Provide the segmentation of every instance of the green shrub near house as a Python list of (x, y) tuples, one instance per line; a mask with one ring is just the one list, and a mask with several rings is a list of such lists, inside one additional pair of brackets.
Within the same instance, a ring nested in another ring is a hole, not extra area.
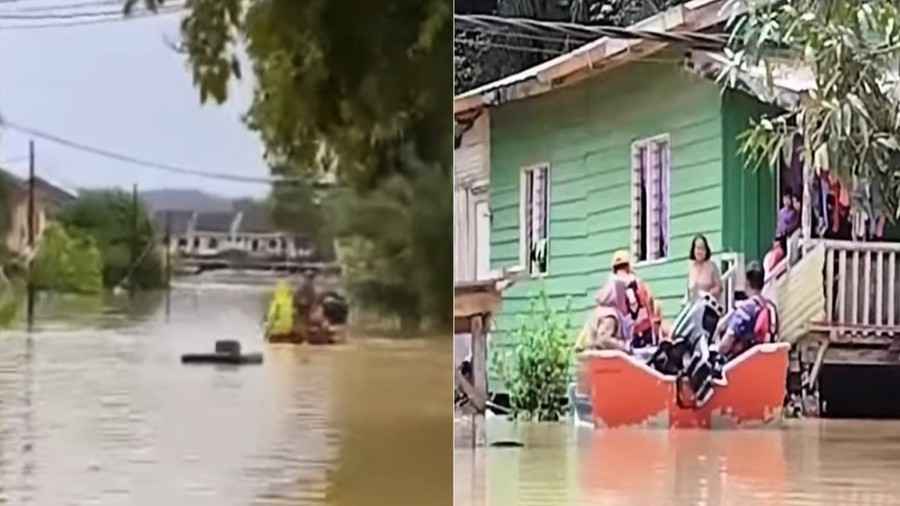
[(570, 378), (570, 368), (573, 358), (573, 342), (569, 322), (571, 302), (561, 311), (553, 309), (546, 291), (542, 289), (539, 294), (530, 300), (528, 313), (520, 320), (520, 324), (513, 334), (515, 344), (512, 350), (492, 355), (493, 365), (508, 390), (512, 417), (543, 421), (558, 421), (566, 414), (566, 393)]
[(102, 261), (100, 252), (93, 237), (76, 230), (67, 231), (64, 227), (58, 224), (50, 224), (44, 232), (39, 250), (33, 264), (32, 280), (36, 289), (75, 293), (96, 293), (102, 291)]
[[(70, 233), (75, 231), (93, 238), (102, 260), (102, 285), (110, 289), (130, 277), (137, 289), (153, 289), (165, 287), (166, 281), (161, 259), (156, 250), (153, 228), (146, 209), (139, 202), (136, 209), (131, 195), (121, 190), (94, 190), (82, 192), (77, 200), (66, 207), (59, 216), (60, 221)], [(141, 259), (133, 266), (135, 255)]]

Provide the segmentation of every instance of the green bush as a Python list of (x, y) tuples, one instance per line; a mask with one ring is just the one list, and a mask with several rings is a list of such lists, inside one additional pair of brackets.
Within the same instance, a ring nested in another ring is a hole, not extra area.
[(76, 231), (68, 232), (60, 224), (50, 224), (43, 234), (39, 251), (34, 261), (33, 282), (36, 288), (40, 289), (79, 293), (96, 293), (102, 290), (102, 262), (100, 253), (92, 237)]
[[(69, 233), (78, 232), (92, 237), (100, 254), (102, 265), (102, 285), (110, 289), (130, 275), (132, 281), (138, 289), (152, 289), (164, 287), (166, 283), (162, 262), (154, 243), (154, 232), (148, 212), (140, 202), (136, 209), (131, 194), (118, 190), (93, 190), (80, 192), (79, 199), (65, 207), (58, 218)], [(132, 269), (133, 255), (147, 251), (140, 263)], [(137, 237), (134, 229), (137, 222)]]
[(552, 308), (546, 292), (542, 289), (538, 295), (531, 300), (528, 315), (522, 319), (518, 328), (512, 336), (516, 343), (513, 350), (493, 355), (494, 366), (507, 387), (510, 398), (512, 417), (546, 421), (557, 421), (564, 416), (567, 402), (566, 392), (569, 381), (569, 370), (573, 357), (573, 345), (569, 328), (570, 300), (562, 312)]

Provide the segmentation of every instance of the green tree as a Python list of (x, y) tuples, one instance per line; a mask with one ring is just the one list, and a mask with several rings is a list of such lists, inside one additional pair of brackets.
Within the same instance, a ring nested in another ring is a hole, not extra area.
[(419, 167), (416, 179), (394, 175), (376, 190), (361, 198), (349, 195), (346, 202), (338, 207), (338, 236), (349, 241), (348, 248), (350, 256), (345, 274), (351, 295), (355, 300), (383, 313), (399, 317), (405, 328), (414, 328), (420, 324), (422, 316), (430, 318), (433, 325), (446, 325), (451, 311), (451, 272), (433, 267), (452, 264), (452, 249), (443, 247), (451, 233), (452, 204), (446, 193), (451, 183), (449, 176), (438, 167)]
[(63, 292), (84, 293), (96, 293), (102, 290), (102, 260), (93, 238), (77, 231), (70, 234), (59, 224), (54, 223), (49, 225), (43, 233), (38, 253), (33, 262), (32, 279), (36, 288)]
[(319, 253), (325, 258), (329, 259), (333, 257), (334, 225), (333, 221), (328, 219), (328, 204), (323, 195), (319, 192), (307, 180), (291, 181), (273, 185), (267, 204), (273, 223), (280, 229), (294, 233), (308, 236), (313, 240)]
[[(142, 289), (161, 288), (165, 283), (161, 260), (156, 251), (153, 228), (145, 209), (139, 201), (136, 209), (131, 195), (121, 190), (82, 191), (77, 200), (62, 210), (58, 220), (69, 230), (92, 237), (96, 243), (102, 259), (102, 278), (104, 287), (112, 287), (123, 281), (130, 275), (135, 287)], [(141, 259), (137, 266), (132, 265), (134, 255)], [(137, 223), (137, 235), (135, 235), (135, 223)]]
[(771, 87), (773, 67), (785, 61), (807, 66), (814, 71), (816, 88), (796, 106), (782, 113), (765, 117), (754, 123), (743, 136), (741, 148), (755, 166), (764, 162), (775, 167), (781, 153), (792, 148), (793, 139), (802, 138), (805, 160), (814, 160), (817, 153), (827, 153), (830, 167), (847, 183), (852, 175), (866, 178), (881, 188), (889, 216), (900, 214), (900, 173), (897, 166), (900, 161), (900, 106), (898, 99), (897, 61), (900, 54), (900, 34), (897, 2), (885, 0), (852, 2), (821, 2), (810, 0), (777, 3), (753, 0), (743, 2), (749, 12), (731, 20), (731, 41), (727, 52), (730, 62), (720, 77), (725, 86), (734, 86), (742, 69), (764, 66)]
[[(255, 93), (245, 120), (262, 138), (270, 164), (280, 174), (313, 179), (319, 175), (323, 151), (338, 156), (335, 171), (338, 182), (349, 190), (341, 201), (343, 206), (363, 206), (391, 192), (386, 188), (400, 177), (410, 184), (427, 186), (422, 178), (448, 181), (451, 168), (452, 146), (451, 105), (452, 83), (447, 74), (451, 61), (451, 2), (447, 0), (389, 0), (381, 2), (358, 0), (277, 0), (242, 2), (238, 0), (187, 0), (187, 15), (182, 23), (183, 48), (189, 60), (201, 101), (226, 101), (229, 80), (243, 73), (237, 54), (239, 44), (244, 46), (255, 76)], [(451, 250), (450, 219), (450, 185), (435, 201), (447, 214), (439, 217), (430, 214), (379, 229), (385, 234), (371, 237), (382, 252), (400, 235), (407, 249), (414, 250), (418, 227), (441, 231), (429, 246), (435, 251)], [(414, 307), (437, 314), (422, 314), (429, 319), (449, 323), (451, 264), (440, 254), (420, 259), (433, 274), (410, 281), (427, 284), (432, 276), (446, 281), (439, 289), (447, 303), (417, 301)], [(390, 278), (393, 266), (374, 274), (374, 279)], [(163, 4), (162, 0), (145, 0), (150, 8)], [(424, 285), (414, 290), (418, 297), (427, 291)], [(434, 223), (423, 225), (425, 216), (436, 219)], [(128, 1), (126, 10), (138, 2)]]

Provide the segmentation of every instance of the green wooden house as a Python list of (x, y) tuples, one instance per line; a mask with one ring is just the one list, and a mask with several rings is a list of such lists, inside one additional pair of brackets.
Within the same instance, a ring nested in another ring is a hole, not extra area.
[[(510, 344), (510, 332), (536, 292), (543, 286), (559, 308), (571, 297), (573, 307), (572, 326), (579, 327), (595, 293), (609, 275), (611, 254), (620, 249), (630, 250), (640, 276), (649, 283), (669, 318), (678, 310), (686, 288), (689, 248), (694, 234), (705, 234), (718, 258), (729, 252), (760, 261), (771, 243), (776, 221), (778, 174), (770, 170), (748, 171), (737, 152), (739, 135), (755, 117), (772, 108), (751, 93), (735, 90), (723, 93), (719, 85), (695, 65), (699, 57), (688, 50), (639, 41), (601, 40), (535, 68), (456, 97), (457, 114), (479, 107), (490, 108), (489, 158), (490, 266), (495, 270), (521, 265), (527, 278), (505, 293), (502, 313), (496, 316), (491, 343), (492, 350)], [(640, 28), (701, 30), (722, 24), (721, 2), (690, 2), (643, 22)]]

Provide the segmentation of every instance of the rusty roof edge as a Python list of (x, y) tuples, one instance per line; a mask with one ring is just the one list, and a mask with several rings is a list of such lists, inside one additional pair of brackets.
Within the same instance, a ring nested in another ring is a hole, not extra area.
[[(454, 114), (466, 112), (479, 107), (491, 107), (512, 101), (542, 94), (554, 89), (554, 81), (576, 73), (595, 70), (597, 64), (614, 56), (621, 54), (642, 41), (614, 39), (603, 37), (543, 63), (520, 72), (481, 86), (458, 95), (454, 99)], [(728, 0), (696, 0), (677, 6), (627, 27), (634, 29), (655, 29), (672, 30), (678, 28), (701, 30), (723, 22), (740, 11), (725, 12), (724, 7), (728, 4)]]

